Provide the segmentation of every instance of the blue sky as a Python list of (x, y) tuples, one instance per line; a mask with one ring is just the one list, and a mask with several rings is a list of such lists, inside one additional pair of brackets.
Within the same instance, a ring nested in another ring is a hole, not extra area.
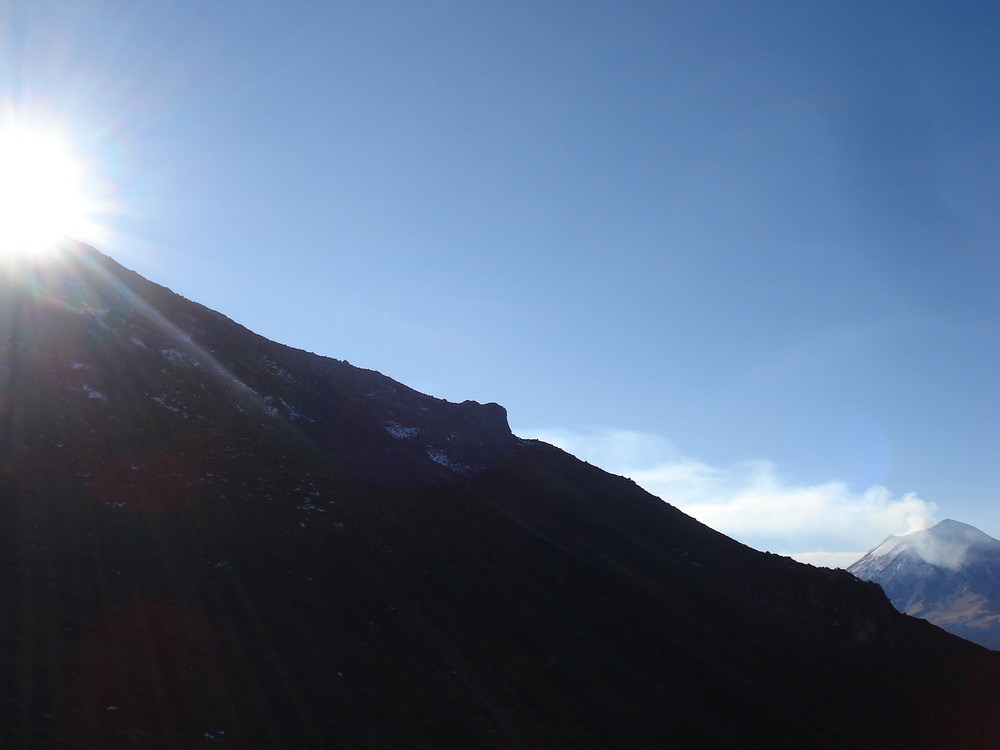
[(7, 2), (0, 5), (4, 110), (59, 124), (87, 160), (109, 208), (98, 246), (127, 266), (277, 341), (372, 368), (436, 397), (502, 402), (518, 435), (545, 437), (610, 470), (633, 476), (668, 500), (752, 546), (780, 552), (858, 553), (919, 524), (952, 516), (1000, 537), (1000, 204), (999, 6), (985, 2), (490, 2), (120, 2)]

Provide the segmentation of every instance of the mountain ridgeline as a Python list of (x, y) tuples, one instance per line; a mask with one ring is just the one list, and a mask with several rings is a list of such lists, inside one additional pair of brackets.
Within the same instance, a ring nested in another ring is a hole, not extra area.
[(0, 637), (0, 746), (7, 748), (630, 748), (988, 748), (1000, 737), (998, 655), (895, 611), (877, 585), (751, 549), (713, 531), (634, 485), (544, 443), (516, 438), (498, 404), (451, 403), (419, 393), (378, 373), (274, 343), (121, 267), (89, 246), (68, 242), (57, 259), (5, 271), (0, 278)]
[(933, 527), (901, 536), (892, 536), (847, 569), (861, 579), (879, 583), (896, 608), (905, 613), (925, 619), (952, 633), (995, 650), (1000, 649), (1000, 542), (972, 526), (949, 519), (942, 521)]

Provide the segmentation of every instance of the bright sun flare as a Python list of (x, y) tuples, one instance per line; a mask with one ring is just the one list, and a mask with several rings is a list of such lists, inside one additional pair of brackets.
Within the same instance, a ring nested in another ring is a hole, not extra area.
[(90, 219), (91, 207), (86, 189), (84, 169), (80, 161), (76, 159), (59, 137), (50, 133), (8, 129), (0, 131), (0, 256), (11, 257), (37, 256), (50, 250), (65, 236), (78, 237), (86, 232)]

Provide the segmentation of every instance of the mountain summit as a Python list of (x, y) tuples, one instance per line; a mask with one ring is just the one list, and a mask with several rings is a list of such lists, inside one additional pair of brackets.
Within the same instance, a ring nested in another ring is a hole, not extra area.
[(879, 583), (896, 608), (905, 613), (928, 620), (948, 631), (992, 649), (1000, 649), (1000, 542), (972, 526), (952, 520), (943, 520), (932, 528), (900, 536), (892, 536), (847, 569), (861, 579)]
[(175, 295), (86, 246), (68, 242), (57, 261), (0, 272), (0, 746), (7, 748), (209, 748), (648, 748), (988, 748), (1000, 733), (1000, 660), (997, 655), (895, 611), (880, 589), (843, 571), (820, 569), (750, 549), (706, 527), (623, 478), (610, 475), (544, 443), (516, 438), (498, 404), (452, 403), (419, 393), (383, 375), (268, 341), (216, 312)]

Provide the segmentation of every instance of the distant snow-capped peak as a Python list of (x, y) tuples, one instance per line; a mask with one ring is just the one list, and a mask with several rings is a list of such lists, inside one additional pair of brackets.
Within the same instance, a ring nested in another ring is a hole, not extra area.
[(860, 571), (867, 571), (875, 568), (884, 569), (902, 556), (940, 568), (956, 571), (968, 563), (980, 559), (984, 553), (1000, 554), (1000, 542), (974, 527), (948, 518), (931, 528), (899, 536), (891, 536), (848, 569), (862, 577)]

